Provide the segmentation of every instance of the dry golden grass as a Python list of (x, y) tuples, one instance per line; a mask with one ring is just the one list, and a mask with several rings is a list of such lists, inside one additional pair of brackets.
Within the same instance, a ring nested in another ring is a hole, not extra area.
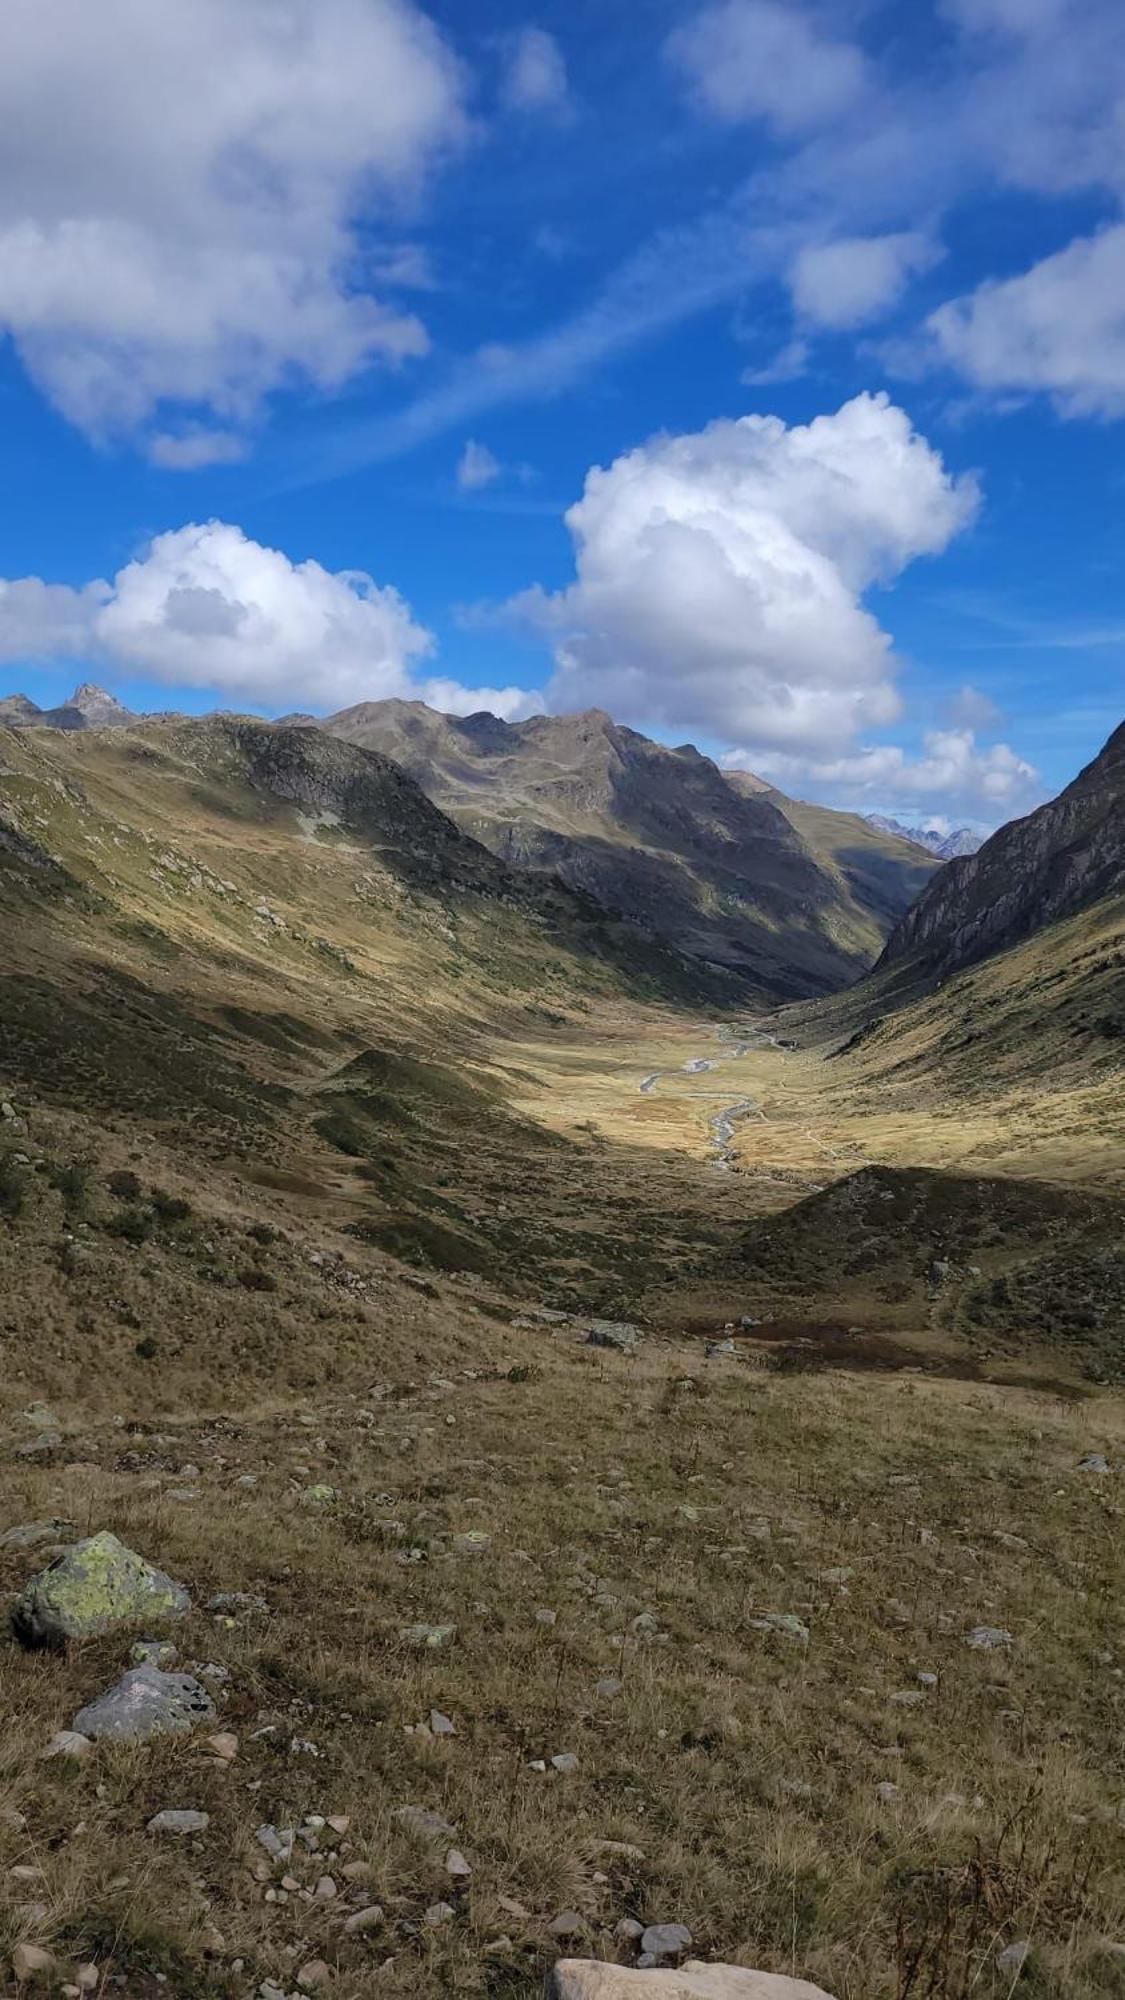
[[(845, 2000), (888, 2000), (899, 1993), (1006, 1995), (994, 1952), (1015, 1937), (1035, 1940), (1023, 1991), (1078, 2000), (1121, 1993), (1122, 1874), (1120, 1479), (1076, 1471), (1084, 1452), (1125, 1450), (1122, 1409), (916, 1379), (786, 1378), (655, 1341), (632, 1363), (546, 1332), (519, 1335), (517, 1372), (444, 1372), (440, 1335), (428, 1371), (404, 1381), (390, 1355), (371, 1355), (372, 1394), (312, 1395), (290, 1408), (129, 1411), (124, 1429), (81, 1417), (59, 1464), (3, 1463), (3, 1519), (61, 1516), (112, 1529), (190, 1584), (198, 1605), (216, 1588), (261, 1592), (271, 1614), (224, 1626), (199, 1609), (175, 1635), (183, 1656), (226, 1668), (220, 1723), (240, 1736), (237, 1761), (219, 1770), (193, 1741), (97, 1752), (75, 1768), (39, 1762), (40, 1746), (124, 1665), (128, 1641), (111, 1638), (62, 1658), (1, 1649), (3, 1865), (42, 1871), (10, 1886), (3, 1941), (32, 1938), (143, 1993), (160, 1971), (168, 1993), (246, 1993), (323, 1955), (341, 2000), (378, 1992), (532, 1994), (553, 1955), (549, 1921), (572, 1907), (586, 1920), (588, 1949), (613, 1958), (617, 1918), (686, 1921), (703, 1953), (808, 1975)], [(351, 1816), (340, 1851), (266, 1869), (254, 1831), (313, 1813)], [(463, 1895), (393, 1817), (404, 1803), (433, 1807), (453, 1823), (474, 1875)], [(145, 1835), (148, 1816), (166, 1806), (203, 1808), (212, 1824), (189, 1848)], [(415, 1621), (457, 1625), (447, 1650), (419, 1656), (400, 1635)], [(793, 1613), (809, 1626), (809, 1646), (753, 1627), (767, 1611)], [(1010, 1629), (1010, 1651), (973, 1653), (963, 1635), (980, 1622)], [(347, 1914), (378, 1901), (386, 1922), (362, 1940), (343, 1931)], [(337, 1505), (311, 1514), (297, 1496), (313, 1480), (339, 1489)], [(458, 1913), (445, 1929), (427, 1930), (424, 1909), (447, 1897)], [(454, 1720), (452, 1739), (416, 1731), (434, 1707)], [(570, 1776), (530, 1767), (560, 1752), (579, 1759)], [(342, 1894), (325, 1904), (304, 1894), (327, 1871)], [(17, 1588), (35, 1558), (6, 1554), (7, 1583)], [(474, 1529), (490, 1537), (483, 1553), (458, 1553), (456, 1537)], [(169, 1501), (191, 1462), (196, 1501)], [(345, 1861), (370, 1864), (363, 1883), (344, 1878)], [(301, 1886), (267, 1901), (286, 1873)]]

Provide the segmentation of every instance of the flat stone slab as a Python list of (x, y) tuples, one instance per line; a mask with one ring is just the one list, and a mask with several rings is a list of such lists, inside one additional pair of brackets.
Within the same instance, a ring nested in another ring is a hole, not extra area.
[(692, 1960), (676, 1970), (635, 1970), (583, 1960), (566, 1960), (555, 1965), (551, 1992), (553, 2000), (833, 2000), (824, 1990), (805, 1981), (749, 1969)]
[(215, 1707), (202, 1684), (189, 1674), (164, 1672), (150, 1663), (129, 1670), (111, 1690), (81, 1710), (75, 1718), (72, 1729), (90, 1738), (123, 1741), (137, 1741), (168, 1734), (184, 1735), (215, 1717)]
[(56, 1646), (92, 1638), (123, 1626), (184, 1615), (191, 1606), (187, 1590), (105, 1530), (77, 1544), (31, 1580), (11, 1611), (12, 1625), (17, 1638), (26, 1646)]

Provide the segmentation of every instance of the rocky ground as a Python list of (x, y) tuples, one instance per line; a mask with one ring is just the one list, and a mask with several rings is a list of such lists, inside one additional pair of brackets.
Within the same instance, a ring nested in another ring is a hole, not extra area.
[[(92, 1424), (76, 1403), (14, 1415), (0, 1468), (3, 1573), (15, 1629), (0, 1649), (0, 1851), (8, 1889), (0, 1929), (7, 1966), (58, 1987), (147, 1995), (534, 1995), (556, 1959), (592, 1956), (628, 1967), (692, 1956), (803, 1976), (843, 2000), (1011, 1992), (1016, 1948), (1022, 1993), (1082, 2000), (1125, 1992), (1123, 1883), (1121, 1407), (1108, 1397), (1079, 1402), (910, 1376), (789, 1378), (749, 1356), (656, 1339), (591, 1346), (581, 1325), (559, 1320), (496, 1333), (499, 1364), (401, 1369), (392, 1352), (364, 1388), (196, 1416), (129, 1409)], [(164, 1575), (155, 1580), (101, 1538), (108, 1533)], [(28, 1582), (78, 1544), (37, 1590)]]

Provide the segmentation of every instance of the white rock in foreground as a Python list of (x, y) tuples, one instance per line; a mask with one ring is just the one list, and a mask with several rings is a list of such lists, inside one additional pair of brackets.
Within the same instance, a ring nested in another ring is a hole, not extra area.
[(554, 1970), (552, 2000), (833, 2000), (824, 1990), (801, 1980), (733, 1966), (690, 1961), (677, 1970), (635, 1970), (583, 1960), (559, 1961)]

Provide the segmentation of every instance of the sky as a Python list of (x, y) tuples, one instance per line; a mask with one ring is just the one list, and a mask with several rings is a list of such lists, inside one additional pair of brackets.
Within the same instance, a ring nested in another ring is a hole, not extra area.
[(134, 707), (322, 712), (391, 695), (515, 718), (595, 706), (668, 743), (687, 742), (799, 795), (934, 826), (995, 826), (1060, 789), (1125, 713), (1125, 588), (1120, 554), (1125, 481), (1125, 12), (1117, 0), (637, 0), (429, 0), (8, 0), (0, 21), (0, 687), (50, 705), (93, 678)]

